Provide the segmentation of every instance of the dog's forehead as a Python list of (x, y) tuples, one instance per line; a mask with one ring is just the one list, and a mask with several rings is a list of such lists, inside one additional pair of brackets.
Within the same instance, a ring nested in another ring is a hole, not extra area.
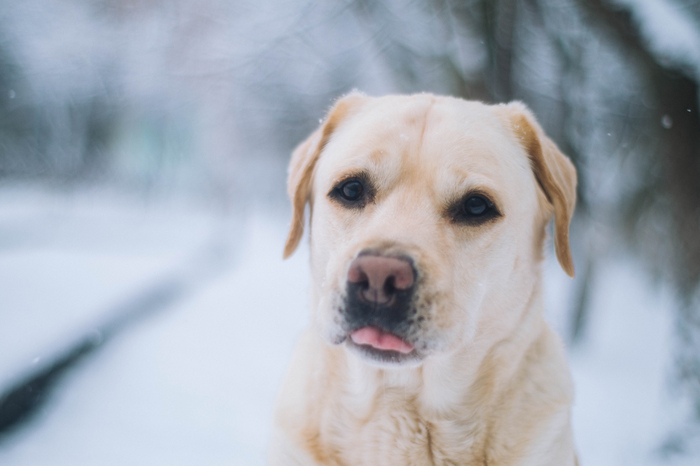
[(529, 174), (529, 163), (515, 136), (487, 105), (446, 97), (427, 95), (412, 96), (394, 96), (372, 99), (339, 126), (324, 149), (317, 171), (322, 183), (334, 183), (350, 174), (365, 171), (379, 178), (380, 184), (390, 185), (398, 179), (413, 183), (422, 181), (449, 189), (460, 189), (459, 185), (469, 176), (499, 185), (518, 183)]

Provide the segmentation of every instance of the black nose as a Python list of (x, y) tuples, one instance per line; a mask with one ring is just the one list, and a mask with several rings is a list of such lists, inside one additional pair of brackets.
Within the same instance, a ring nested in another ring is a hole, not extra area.
[(349, 285), (353, 285), (359, 289), (359, 298), (370, 304), (377, 304), (385, 306), (390, 306), (399, 292), (410, 291), (415, 281), (415, 272), (411, 263), (406, 259), (376, 255), (361, 255), (352, 262), (349, 269), (347, 279)]

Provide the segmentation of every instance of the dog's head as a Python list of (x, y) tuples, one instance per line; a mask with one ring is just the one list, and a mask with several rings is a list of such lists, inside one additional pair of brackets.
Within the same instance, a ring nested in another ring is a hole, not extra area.
[(383, 365), (417, 364), (433, 354), (447, 353), (481, 338), (494, 339), (514, 328), (538, 280), (546, 224), (554, 214), (556, 254), (564, 270), (573, 277), (573, 265), (569, 249), (568, 226), (574, 209), (576, 176), (573, 165), (544, 134), (529, 111), (520, 103), (494, 106), (426, 94), (372, 98), (354, 92), (338, 101), (319, 128), (294, 151), (289, 169), (288, 189), (293, 208), (293, 218), (284, 254), (291, 255), (302, 237), (306, 204), (310, 205), (310, 221), (313, 322), (329, 344), (344, 344), (367, 361)]

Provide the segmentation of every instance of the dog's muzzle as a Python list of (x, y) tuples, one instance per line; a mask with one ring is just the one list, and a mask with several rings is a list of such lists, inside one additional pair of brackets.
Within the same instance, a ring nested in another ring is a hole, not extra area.
[(371, 252), (362, 252), (351, 264), (348, 271), (346, 287), (346, 296), (342, 311), (344, 328), (350, 338), (350, 344), (362, 350), (364, 354), (383, 361), (400, 358), (415, 353), (410, 337), (415, 333), (416, 311), (414, 303), (416, 284), (418, 275), (412, 260), (404, 256), (387, 256)]

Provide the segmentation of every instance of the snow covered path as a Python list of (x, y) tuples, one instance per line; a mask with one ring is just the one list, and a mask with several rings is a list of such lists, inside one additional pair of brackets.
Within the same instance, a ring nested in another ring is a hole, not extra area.
[[(121, 333), (68, 373), (38, 417), (0, 444), (0, 466), (121, 465), (263, 465), (274, 399), (295, 341), (307, 322), (308, 250), (303, 246), (288, 262), (280, 259), (288, 219), (257, 211), (229, 233), (234, 258), (229, 267), (166, 310), (146, 318)], [(115, 208), (113, 203), (91, 197), (72, 200), (71, 215), (53, 216), (60, 206), (45, 212), (47, 199), (0, 198), (0, 388), (104, 320), (115, 303), (153, 283), (180, 265), (210, 239), (218, 220), (211, 214), (193, 209), (174, 212), (157, 208)], [(583, 465), (697, 464), (697, 458), (674, 462), (651, 455), (671, 421), (676, 418), (665, 394), (664, 376), (670, 355), (669, 300), (647, 285), (642, 275), (624, 261), (612, 260), (599, 277), (587, 340), (570, 357), (577, 389), (573, 416), (576, 441)], [(561, 305), (566, 282), (555, 263), (547, 263), (546, 272), (551, 306)], [(551, 318), (558, 327), (562, 317), (554, 313)]]
[[(40, 417), (7, 440), (0, 450), (0, 464), (51, 465), (168, 464), (263, 464), (263, 455), (274, 397), (295, 339), (305, 324), (306, 276), (304, 254), (282, 264), (281, 251), (285, 233), (283, 223), (255, 217), (246, 225), (245, 240), (236, 253), (238, 264), (168, 310), (148, 318), (109, 342), (86, 362), (79, 365), (63, 381)], [(5, 301), (1, 324), (8, 338), (2, 338), (4, 367), (2, 373), (34, 359), (32, 350), (59, 348), (99, 318), (86, 311), (102, 308), (171, 269), (207, 235), (191, 234), (188, 238), (170, 243), (180, 252), (136, 260), (110, 258), (94, 261), (94, 252), (36, 253), (45, 264), (62, 272), (35, 276), (34, 271), (45, 267), (13, 256), (22, 253), (2, 252), (2, 270), (16, 281), (3, 280), (2, 295), (13, 299)], [(25, 295), (28, 287), (17, 285), (28, 279), (37, 280), (36, 286), (54, 286), (56, 280), (79, 282), (80, 286), (59, 283), (55, 288)], [(40, 313), (61, 312), (77, 301), (85, 311), (63, 316), (47, 316)], [(108, 275), (104, 288), (93, 284)], [(38, 303), (35, 294), (41, 294), (47, 302)], [(201, 219), (194, 218), (177, 226), (181, 227)], [(86, 290), (90, 298), (81, 295)]]

